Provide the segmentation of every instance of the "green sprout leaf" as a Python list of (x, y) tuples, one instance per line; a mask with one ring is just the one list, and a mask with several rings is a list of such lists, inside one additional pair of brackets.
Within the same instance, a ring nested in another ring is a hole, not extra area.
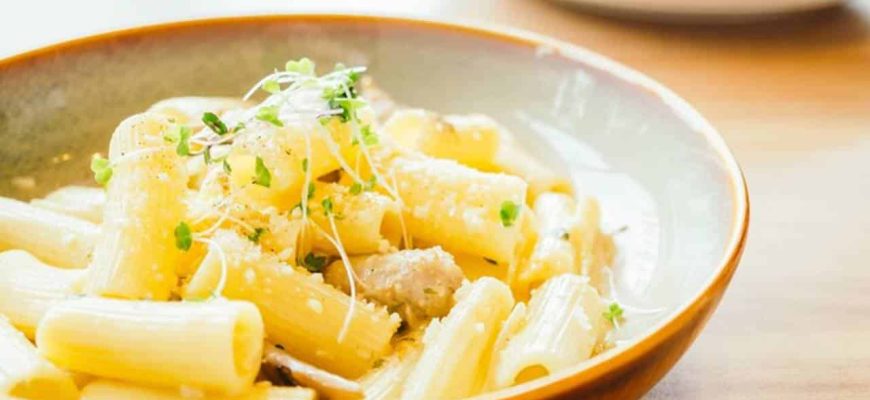
[(223, 121), (214, 113), (210, 112), (205, 112), (202, 117), (202, 122), (214, 132), (220, 136), (229, 133), (227, 127)]
[(232, 168), (228, 161), (225, 158), (222, 163), (222, 165), (224, 172), (228, 175), (230, 175), (232, 172)]
[(183, 251), (188, 251), (191, 247), (193, 242), (191, 229), (188, 224), (182, 221), (177, 226), (174, 231), (175, 241), (177, 248)]
[(607, 310), (602, 315), (615, 326), (616, 326), (621, 319), (622, 319), (624, 310), (618, 303), (614, 302), (609, 305)]
[(331, 199), (332, 198), (327, 197), (322, 200), (321, 204), (323, 208), (324, 215), (327, 216), (331, 215), (333, 212), (333, 203)]
[(313, 182), (312, 182), (310, 183), (309, 183), (307, 191), (307, 199), (310, 200), (314, 197), (315, 191), (315, 186)]
[(358, 182), (354, 182), (350, 187), (350, 191), (349, 189), (350, 194), (354, 195), (358, 195), (362, 192), (363, 188), (362, 184)]
[(376, 133), (371, 129), (370, 125), (366, 125), (362, 127), (360, 133), (362, 138), (362, 142), (367, 146), (378, 145), (379, 139)]
[(261, 157), (257, 156), (255, 163), (255, 176), (253, 182), (254, 184), (268, 188), (271, 186), (271, 174)]
[(305, 75), (313, 76), (315, 71), (315, 63), (311, 60), (304, 57), (298, 60), (292, 60), (288, 61), (285, 65), (285, 70), (288, 72), (293, 72)]
[(110, 164), (109, 160), (102, 157), (98, 155), (94, 155), (91, 161), (90, 168), (94, 175), (94, 178), (97, 183), (103, 186), (107, 185), (113, 174), (113, 169)]
[(328, 259), (324, 256), (319, 256), (312, 252), (308, 252), (302, 260), (299, 260), (299, 264), (300, 264), (309, 271), (313, 273), (323, 272), (322, 271), (326, 265)]
[(303, 172), (307, 172), (308, 170), (308, 164), (309, 166), (308, 158), (304, 158), (302, 161), (302, 170)]
[(271, 94), (274, 94), (280, 92), (281, 90), (280, 84), (275, 80), (271, 79), (270, 79), (263, 82), (262, 87), (263, 90)]
[(256, 115), (256, 119), (267, 122), (279, 127), (283, 127), (284, 125), (282, 121), (278, 118), (279, 110), (278, 105), (273, 105), (271, 106), (264, 106), (259, 109)]
[(247, 238), (251, 241), (255, 243), (259, 243), (259, 241), (262, 235), (268, 231), (266, 228), (257, 227), (259, 228), (255, 228), (254, 232), (247, 236)]
[(519, 204), (515, 203), (511, 201), (506, 201), (501, 204), (499, 214), (503, 227), (509, 227), (513, 225), (518, 217), (521, 209)]

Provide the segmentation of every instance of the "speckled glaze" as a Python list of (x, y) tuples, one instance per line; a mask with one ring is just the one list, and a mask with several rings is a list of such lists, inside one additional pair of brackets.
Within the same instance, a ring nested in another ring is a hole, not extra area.
[(745, 243), (749, 214), (748, 196), (740, 168), (715, 130), (679, 97), (647, 77), (596, 54), (562, 42), (524, 32), (391, 17), (323, 15), (279, 15), (197, 20), (134, 29), (72, 41), (0, 61), (0, 186), (0, 195), (28, 199), (65, 184), (89, 181), (88, 161), (92, 152), (105, 152), (110, 133), (124, 117), (142, 111), (159, 99), (183, 95), (240, 96), (265, 73), (293, 58), (307, 56), (328, 67), (337, 62), (368, 65), (371, 75), (401, 103), (452, 113), (478, 112), (492, 115), (517, 135), (520, 142), (552, 166), (570, 174), (579, 192), (595, 195), (602, 204), (604, 230), (615, 233), (619, 254), (613, 268), (616, 283), (609, 296), (619, 295), (620, 302), (644, 309), (629, 315), (617, 336), (620, 346), (568, 370), (481, 397), (486, 398), (636, 398), (646, 392), (673, 366), (698, 334), (717, 305), (736, 268)]

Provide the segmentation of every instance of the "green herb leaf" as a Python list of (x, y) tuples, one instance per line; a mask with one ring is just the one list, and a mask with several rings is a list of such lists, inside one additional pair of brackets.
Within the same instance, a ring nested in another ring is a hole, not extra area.
[(308, 186), (307, 193), (307, 199), (310, 200), (314, 197), (315, 191), (315, 186), (313, 182), (310, 182)]
[(176, 247), (181, 250), (187, 251), (191, 248), (192, 244), (192, 233), (189, 225), (182, 221), (178, 225), (175, 229), (174, 232)]
[(268, 231), (266, 228), (257, 227), (259, 228), (255, 228), (254, 232), (247, 236), (247, 238), (251, 241), (255, 243), (259, 243), (259, 241), (262, 235)]
[(328, 216), (333, 213), (333, 203), (331, 199), (332, 198), (327, 197), (323, 199), (321, 203), (323, 208), (324, 215)]
[(257, 156), (255, 163), (255, 176), (253, 182), (254, 184), (262, 186), (268, 188), (271, 186), (271, 174), (261, 157)]
[(191, 130), (186, 126), (178, 126), (178, 143), (176, 147), (176, 153), (181, 156), (189, 156), (190, 154), (189, 140), (191, 135)]
[(378, 144), (379, 138), (375, 132), (371, 129), (370, 125), (366, 125), (361, 128), (360, 133), (362, 138), (362, 142), (367, 146), (370, 146)]
[(233, 133), (236, 133), (246, 128), (246, 126), (243, 122), (239, 122), (232, 130)]
[(620, 320), (622, 319), (624, 310), (622, 308), (618, 303), (614, 302), (609, 305), (607, 310), (603, 314), (603, 316), (614, 325), (617, 325)]
[(509, 227), (513, 225), (518, 217), (521, 209), (520, 205), (511, 201), (506, 201), (501, 204), (499, 215), (503, 226), (505, 227)]
[(305, 75), (313, 76), (315, 71), (315, 63), (307, 58), (304, 57), (298, 60), (292, 60), (288, 61), (285, 65), (285, 70), (288, 72), (293, 72)]
[(214, 132), (221, 136), (229, 132), (224, 122), (214, 113), (210, 112), (205, 112), (202, 117), (202, 122)]
[(354, 182), (350, 187), (350, 191), (349, 189), (350, 194), (355, 195), (357, 195), (361, 193), (363, 188), (362, 184), (358, 183), (360, 182)]
[(262, 89), (267, 92), (273, 94), (277, 93), (281, 91), (281, 89), (280, 85), (276, 80), (270, 79), (271, 80), (266, 80), (262, 85)]
[(278, 105), (273, 105), (271, 106), (264, 106), (259, 109), (256, 115), (257, 119), (267, 122), (279, 127), (283, 127), (284, 125), (282, 121), (278, 118), (279, 110)]
[(308, 163), (309, 165), (308, 158), (304, 158), (302, 161), (302, 170), (303, 172), (307, 172), (308, 168)]
[(225, 158), (222, 163), (222, 165), (224, 172), (228, 175), (230, 175), (232, 172), (232, 168), (231, 166)]
[(113, 174), (113, 169), (108, 159), (103, 158), (98, 155), (94, 155), (91, 161), (90, 168), (94, 174), (94, 178), (97, 183), (103, 186), (107, 185)]
[(309, 252), (299, 263), (310, 272), (315, 273), (322, 272), (327, 262), (327, 258), (324, 256), (319, 256), (313, 253), (314, 252)]

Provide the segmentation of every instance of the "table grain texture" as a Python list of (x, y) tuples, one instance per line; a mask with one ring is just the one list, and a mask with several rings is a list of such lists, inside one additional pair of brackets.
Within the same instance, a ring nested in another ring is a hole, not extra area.
[[(650, 399), (870, 399), (870, 2), (851, 2), (845, 6), (763, 23), (721, 26), (662, 25), (646, 22), (632, 22), (587, 14), (556, 2), (528, 0), (468, 0), (383, 2), (341, 2), (330, 4), (346, 11), (395, 12), (508, 25), (542, 33), (592, 49), (650, 75), (676, 91), (705, 114), (724, 136), (746, 173), (752, 205), (749, 238), (745, 256), (719, 308), (693, 346), (669, 374), (646, 396)], [(0, 42), (0, 55), (95, 29), (93, 24), (105, 29), (172, 16), (159, 1), (152, 5), (122, 2), (83, 17), (87, 23), (43, 14), (33, 5), (7, 14), (3, 37), (17, 26), (28, 26), (27, 16), (51, 19), (24, 42)], [(280, 2), (283, 10), (318, 9), (323, 2)], [(238, 3), (215, 1), (210, 9), (245, 10)], [(274, 10), (279, 2), (250, 3)], [(111, 11), (120, 14), (114, 19), (104, 19)]]

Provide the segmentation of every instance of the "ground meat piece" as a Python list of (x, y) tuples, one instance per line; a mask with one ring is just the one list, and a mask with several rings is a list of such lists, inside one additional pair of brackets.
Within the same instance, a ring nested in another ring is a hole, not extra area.
[[(432, 318), (446, 315), (453, 304), (453, 294), (464, 278), (461, 270), (456, 264), (451, 254), (446, 252), (438, 246), (423, 250), (404, 250), (389, 254), (372, 256), (351, 260), (358, 278), (357, 291), (363, 297), (385, 305), (391, 310), (397, 312), (411, 326), (415, 326)], [(342, 263), (338, 261), (329, 266), (326, 272), (326, 280), (348, 292), (346, 274)]]

